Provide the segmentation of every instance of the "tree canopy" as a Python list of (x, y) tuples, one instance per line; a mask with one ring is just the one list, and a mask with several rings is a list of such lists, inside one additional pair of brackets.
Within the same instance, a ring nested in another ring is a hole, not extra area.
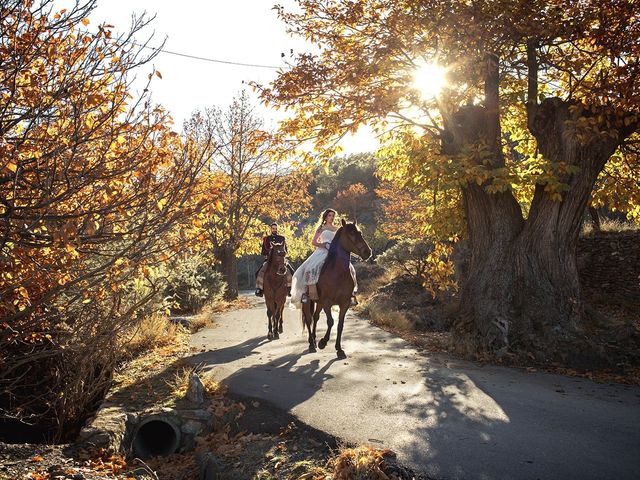
[[(317, 148), (330, 157), (335, 151), (335, 140), (367, 123), (386, 139), (383, 155), (387, 157), (386, 177), (398, 188), (410, 187), (429, 224), (445, 219), (434, 232), (450, 234), (462, 229), (446, 226), (446, 217), (464, 220), (464, 234), (471, 244), (470, 274), (461, 293), (461, 309), (456, 326), (462, 349), (519, 350), (560, 355), (568, 342), (578, 341), (585, 316), (575, 264), (575, 247), (582, 217), (589, 202), (638, 215), (638, 132), (640, 121), (640, 21), (636, 1), (624, 0), (614, 2), (554, 0), (520, 1), (387, 0), (325, 1), (298, 0), (298, 11), (277, 10), (292, 32), (318, 45), (320, 53), (299, 55), (292, 70), (282, 72), (271, 85), (260, 87), (263, 101), (288, 109), (293, 115), (283, 126), (283, 131), (305, 140), (313, 139)], [(443, 92), (428, 91), (423, 82), (443, 82)], [(444, 80), (434, 77), (439, 68), (444, 72)], [(431, 76), (419, 75), (427, 66)]]

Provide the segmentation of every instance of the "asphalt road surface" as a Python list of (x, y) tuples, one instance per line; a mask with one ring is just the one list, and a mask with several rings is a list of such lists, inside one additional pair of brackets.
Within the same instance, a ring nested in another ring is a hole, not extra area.
[[(256, 299), (254, 308), (230, 312), (216, 318), (216, 326), (192, 335), (192, 345), (204, 350), (191, 359), (226, 383), (233, 393), (262, 399), (294, 415), (306, 424), (347, 441), (395, 450), (401, 462), (436, 479), (617, 479), (640, 479), (640, 387), (600, 384), (588, 380), (470, 363), (442, 355), (423, 354), (411, 345), (355, 316), (347, 315), (342, 344), (347, 360), (337, 360), (334, 347), (335, 334), (325, 350), (307, 353), (307, 334), (302, 332), (299, 312), (286, 308), (284, 330), (279, 340), (268, 341), (266, 315), (261, 299)], [(318, 339), (325, 333), (324, 313), (318, 325)]]

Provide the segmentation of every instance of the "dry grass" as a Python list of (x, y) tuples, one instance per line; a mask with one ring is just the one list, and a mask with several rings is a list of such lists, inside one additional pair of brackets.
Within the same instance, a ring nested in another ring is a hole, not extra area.
[(179, 339), (186, 334), (185, 328), (180, 325), (173, 322), (165, 315), (158, 314), (154, 314), (144, 318), (136, 328), (125, 337), (123, 344), (126, 358), (132, 358), (140, 354), (141, 352), (160, 347), (173, 345), (180, 341)]
[(371, 323), (379, 327), (391, 329), (395, 331), (406, 332), (414, 330), (414, 324), (401, 312), (397, 311), (393, 311), (377, 304), (365, 301), (362, 306), (362, 311), (368, 315)]
[(172, 394), (178, 398), (184, 397), (188, 389), (190, 379), (191, 375), (195, 373), (199, 376), (204, 388), (205, 393), (212, 396), (224, 395), (227, 390), (226, 386), (214, 380), (214, 378), (210, 375), (204, 375), (198, 366), (183, 366), (185, 367), (178, 368), (173, 375), (174, 376), (167, 381), (168, 386), (171, 388)]
[[(640, 230), (640, 225), (632, 221), (625, 221), (609, 219), (603, 218), (605, 219), (601, 219), (601, 232), (628, 232)], [(587, 236), (595, 233), (593, 222), (587, 222), (583, 224), (581, 234), (583, 236)]]
[(331, 478), (334, 480), (388, 480), (389, 476), (384, 471), (385, 457), (394, 454), (388, 450), (380, 450), (365, 446), (360, 446), (355, 448), (342, 448), (338, 455), (333, 461), (333, 474)]
[(377, 292), (379, 288), (391, 282), (394, 278), (398, 276), (398, 272), (397, 272), (392, 269), (386, 269), (384, 273), (381, 275), (372, 279), (372, 280), (366, 282), (366, 287), (362, 288), (358, 291), (358, 295), (365, 298)]

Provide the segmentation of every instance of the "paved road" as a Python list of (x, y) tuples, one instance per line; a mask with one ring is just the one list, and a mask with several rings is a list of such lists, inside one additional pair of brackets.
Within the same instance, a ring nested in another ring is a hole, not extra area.
[[(323, 352), (307, 353), (306, 333), (302, 333), (299, 312), (285, 309), (285, 332), (278, 341), (266, 341), (266, 316), (260, 304), (251, 309), (231, 312), (221, 316), (216, 326), (193, 335), (192, 345), (206, 350), (191, 358), (228, 384), (232, 392), (263, 399), (293, 414), (305, 423), (345, 440), (394, 450), (405, 464), (436, 479), (617, 479), (640, 479), (640, 388), (617, 385), (602, 385), (586, 380), (498, 367), (482, 366), (441, 355), (424, 355), (407, 343), (355, 316), (347, 316), (342, 345), (349, 357), (345, 360), (336, 360), (332, 341)], [(319, 324), (319, 337), (324, 334), (325, 323), (322, 318)]]

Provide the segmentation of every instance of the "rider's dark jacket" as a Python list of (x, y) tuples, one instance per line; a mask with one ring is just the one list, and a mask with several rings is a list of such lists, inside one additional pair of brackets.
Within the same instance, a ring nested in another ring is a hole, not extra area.
[(262, 250), (261, 252), (264, 257), (268, 256), (272, 247), (271, 244), (274, 243), (284, 243), (285, 252), (287, 252), (286, 240), (284, 236), (276, 234), (273, 234), (263, 237), (262, 244)]

